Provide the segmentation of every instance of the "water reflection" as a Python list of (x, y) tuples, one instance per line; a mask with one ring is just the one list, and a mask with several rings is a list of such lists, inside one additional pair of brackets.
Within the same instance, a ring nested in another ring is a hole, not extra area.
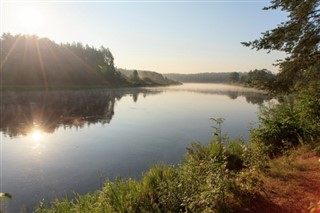
[(111, 179), (118, 177), (137, 177), (144, 172), (153, 164), (162, 162), (175, 164), (180, 162), (187, 146), (193, 141), (207, 142), (211, 139), (212, 131), (210, 117), (222, 117), (227, 120), (223, 125), (223, 131), (228, 133), (231, 138), (243, 135), (245, 139), (248, 135), (247, 125), (249, 121), (256, 121), (257, 103), (262, 103), (266, 96), (258, 91), (222, 85), (185, 84), (181, 86), (148, 88), (142, 89), (107, 89), (79, 91), (23, 92), (1, 92), (0, 128), (2, 139), (2, 151), (3, 174), (2, 178), (3, 190), (12, 193), (15, 198), (9, 202), (8, 212), (19, 212), (19, 208), (24, 205), (31, 210), (43, 198), (52, 200), (56, 197), (71, 195), (72, 190), (80, 194), (100, 188), (100, 180), (96, 174), (101, 172), (101, 177)]
[(37, 142), (41, 140), (42, 136), (42, 132), (40, 130), (36, 129), (32, 131), (31, 132), (30, 137), (32, 141), (33, 141)]
[(267, 95), (256, 90), (239, 87), (234, 87), (226, 85), (198, 84), (187, 84), (180, 86), (137, 89), (103, 89), (83, 90), (53, 91), (5, 92), (1, 93), (1, 108), (0, 115), (1, 119), (0, 130), (6, 135), (13, 137), (20, 135), (30, 135), (31, 139), (35, 141), (40, 140), (42, 132), (53, 133), (59, 127), (70, 128), (72, 127), (77, 129), (97, 123), (108, 124), (113, 119), (115, 105), (122, 97), (127, 95), (131, 96), (133, 101), (137, 103), (140, 93), (144, 98), (148, 95), (157, 94), (170, 90), (172, 92), (189, 92), (206, 94), (211, 95), (220, 95), (227, 96), (231, 99), (236, 99), (241, 96), (245, 97), (246, 101), (253, 104), (261, 104), (265, 101), (270, 99)]
[(114, 114), (115, 103), (121, 99), (124, 95), (132, 95), (133, 100), (136, 102), (140, 93), (145, 97), (149, 94), (155, 94), (161, 91), (149, 91), (141, 89), (127, 90), (104, 90), (58, 91), (51, 91), (47, 92), (43, 91), (17, 92), (5, 92), (1, 93), (1, 110), (0, 114), (1, 119), (0, 130), (6, 135), (12, 137), (20, 135), (30, 135), (32, 140), (40, 140), (41, 132), (53, 133), (57, 127), (71, 128), (69, 127), (81, 128), (87, 125), (94, 124), (98, 122), (104, 124), (109, 124)]
[(260, 105), (272, 99), (266, 92), (252, 88), (248, 88), (223, 84), (203, 84), (190, 83), (180, 86), (174, 86), (166, 88), (162, 88), (163, 92), (168, 90), (173, 91), (179, 91), (196, 93), (212, 95), (220, 95), (227, 96), (231, 99), (234, 100), (238, 98), (239, 97), (244, 97), (248, 104), (249, 103), (254, 104), (258, 104)]

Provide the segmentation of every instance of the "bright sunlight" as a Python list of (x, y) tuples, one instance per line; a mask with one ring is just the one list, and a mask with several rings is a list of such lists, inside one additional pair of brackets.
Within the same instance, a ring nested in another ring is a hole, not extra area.
[(27, 32), (30, 33), (34, 34), (35, 33), (39, 33), (40, 30), (43, 25), (43, 16), (40, 10), (35, 8), (27, 7), (25, 8), (24, 8), (19, 11), (18, 18), (21, 23)]
[(40, 141), (40, 140), (42, 136), (42, 134), (40, 130), (36, 129), (37, 130), (33, 130), (30, 135), (31, 140), (34, 141)]

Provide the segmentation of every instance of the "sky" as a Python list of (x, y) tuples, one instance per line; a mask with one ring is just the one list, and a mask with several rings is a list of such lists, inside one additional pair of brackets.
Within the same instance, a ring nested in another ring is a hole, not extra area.
[(120, 68), (144, 70), (150, 70), (162, 73), (188, 73), (211, 72), (244, 72), (252, 70), (265, 68), (275, 73), (279, 70), (273, 65), (277, 60), (285, 57), (284, 53), (276, 52), (256, 51), (244, 46), (239, 42), (251, 41), (260, 37), (262, 32), (275, 28), (279, 24), (287, 19), (286, 14), (281, 11), (262, 10), (263, 7), (270, 5), (270, 1), (260, 0), (234, 0), (180, 1), (102, 1), (65, 1), (61, 0), (31, 1), (1, 0), (1, 36), (4, 32), (14, 34), (35, 34), (41, 37), (46, 37), (58, 43), (79, 42), (98, 48), (102, 45), (110, 49), (115, 59), (115, 65)]

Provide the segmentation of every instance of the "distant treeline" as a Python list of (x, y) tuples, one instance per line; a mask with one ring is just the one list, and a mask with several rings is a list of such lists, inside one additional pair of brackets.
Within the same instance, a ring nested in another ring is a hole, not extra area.
[[(87, 85), (122, 86), (139, 85), (143, 86), (145, 82), (139, 79), (134, 80), (140, 80), (138, 84), (133, 80), (121, 74), (116, 68), (114, 64), (114, 58), (110, 50), (102, 46), (99, 49), (78, 43), (74, 43), (58, 44), (47, 38), (40, 38), (35, 35), (12, 35), (8, 33), (4, 33), (1, 37), (1, 55), (0, 59), (1, 65), (1, 84), (7, 86), (38, 86), (43, 87), (58, 86), (82, 86)], [(161, 84), (152, 79), (147, 84)]]
[(252, 87), (263, 89), (267, 89), (272, 86), (277, 76), (270, 71), (266, 69), (256, 69), (248, 72), (233, 72), (207, 73), (185, 74), (176, 74), (172, 73), (168, 74), (162, 74), (171, 79), (182, 82), (187, 83), (230, 83), (239, 84), (247, 86)]
[[(205, 73), (185, 74), (177, 74), (173, 73), (167, 74), (162, 74), (165, 76), (171, 79), (186, 83), (228, 83), (229, 81), (229, 77), (230, 73), (226, 72), (221, 72), (219, 73)], [(243, 75), (243, 73), (239, 73), (242, 75)]]

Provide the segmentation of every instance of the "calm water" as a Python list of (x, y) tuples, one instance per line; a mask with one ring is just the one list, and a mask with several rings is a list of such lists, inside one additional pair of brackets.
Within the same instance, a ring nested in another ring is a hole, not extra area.
[(184, 84), (186, 85), (160, 88), (103, 90), (36, 92), (2, 93), (1, 112), (1, 157), (2, 161), (1, 184), (1, 190), (13, 194), (14, 199), (9, 201), (6, 208), (9, 212), (16, 212), (22, 207), (32, 210), (35, 205), (44, 198), (50, 199), (74, 192), (85, 193), (101, 187), (101, 180), (107, 178), (113, 179), (118, 176), (126, 177), (130, 176), (137, 177), (153, 164), (161, 162), (168, 163), (178, 163), (182, 158), (187, 146), (193, 141), (208, 142), (211, 137), (213, 123), (208, 119), (212, 117), (222, 117), (226, 119), (223, 125), (223, 131), (228, 132), (231, 137), (239, 136), (248, 137), (249, 122), (255, 122), (257, 118), (258, 104), (262, 104), (266, 100), (266, 96), (254, 90), (215, 84)]

